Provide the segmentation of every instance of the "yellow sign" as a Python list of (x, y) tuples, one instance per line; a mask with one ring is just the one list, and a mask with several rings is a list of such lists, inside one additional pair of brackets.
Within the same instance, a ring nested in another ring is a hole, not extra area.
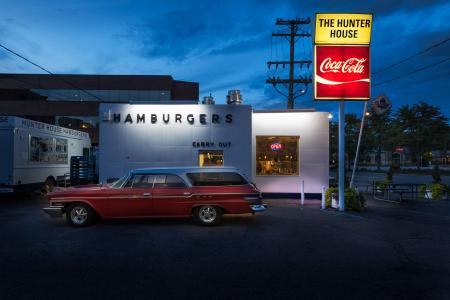
[(316, 13), (315, 44), (342, 45), (369, 45), (371, 36), (372, 22), (373, 14), (341, 13)]

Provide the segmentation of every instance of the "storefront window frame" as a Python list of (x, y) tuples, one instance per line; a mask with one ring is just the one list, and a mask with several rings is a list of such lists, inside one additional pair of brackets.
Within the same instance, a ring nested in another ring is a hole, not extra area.
[[(300, 177), (301, 173), (300, 166), (300, 136), (298, 135), (278, 135), (274, 134), (270, 135), (265, 134), (267, 135), (256, 135), (255, 138), (255, 155), (254, 160), (255, 164), (254, 169), (256, 178), (257, 177)], [(293, 174), (289, 175), (285, 174), (258, 174), (257, 168), (258, 166), (258, 159), (257, 139), (260, 138), (270, 138), (270, 137), (279, 138), (287, 137), (292, 138), (296, 138), (297, 140), (296, 154), (297, 158), (297, 174)]]

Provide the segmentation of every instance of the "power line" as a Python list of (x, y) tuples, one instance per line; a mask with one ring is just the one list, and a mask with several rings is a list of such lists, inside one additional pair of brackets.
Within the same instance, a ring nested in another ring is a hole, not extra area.
[(407, 73), (402, 74), (393, 78), (381, 82), (373, 85), (373, 87), (378, 86), (406, 77), (425, 70), (436, 66), (444, 63), (450, 60), (450, 56), (446, 58), (437, 62), (412, 71)]
[(387, 66), (381, 69), (374, 72), (373, 73), (373, 74), (377, 74), (385, 71), (403, 63), (413, 58), (425, 53), (450, 41), (450, 37), (449, 37), (444, 40), (438, 43), (432, 45), (427, 48), (416, 53), (408, 57), (397, 62)]
[(100, 101), (102, 101), (102, 99), (95, 95), (79, 87), (67, 80), (55, 74), (43, 67), (21, 55), (0, 43), (0, 47), (31, 64), (49, 74), (53, 76), (59, 80), (69, 85), (78, 90), (83, 92), (92, 97)]
[[(284, 59), (281, 61), (268, 61), (268, 69), (270, 69), (272, 65), (277, 69), (279, 65), (284, 68), (287, 64), (289, 67), (289, 79), (282, 79), (274, 76), (270, 77), (266, 80), (266, 84), (272, 84), (276, 91), (282, 95), (287, 97), (287, 109), (294, 109), (294, 100), (305, 93), (306, 88), (303, 93), (296, 95), (295, 86), (296, 84), (301, 83), (305, 85), (305, 87), (311, 82), (311, 78), (307, 78), (307, 76), (299, 76), (299, 78), (294, 78), (294, 66), (297, 64), (310, 66), (308, 65), (313, 62), (304, 60), (295, 60), (295, 44), (298, 38), (312, 37), (310, 33), (306, 33), (303, 29), (301, 33), (297, 32), (302, 25), (310, 24), (310, 18), (304, 19), (299, 18), (286, 20), (285, 19), (277, 18), (275, 25), (287, 26), (288, 32), (284, 27), (284, 31), (271, 33), (273, 37), (284, 37), (289, 42), (290, 48), (289, 60)], [(277, 84), (288, 85), (288, 94), (283, 93), (277, 88)], [(284, 58), (284, 51), (283, 56)]]

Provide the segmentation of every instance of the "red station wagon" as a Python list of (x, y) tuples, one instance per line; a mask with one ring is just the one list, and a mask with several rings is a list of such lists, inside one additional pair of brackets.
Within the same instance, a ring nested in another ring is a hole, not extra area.
[(239, 214), (260, 212), (266, 209), (261, 199), (261, 194), (254, 184), (248, 182), (245, 178), (236, 168), (180, 168), (142, 169), (134, 170), (115, 182), (105, 186), (98, 186), (76, 187), (52, 192), (47, 195), (50, 205), (43, 210), (52, 217), (61, 217), (64, 213), (69, 224), (79, 227), (90, 225), (96, 216), (106, 219), (121, 218), (183, 217), (192, 217), (198, 223), (202, 225), (215, 225), (220, 223), (223, 214)]

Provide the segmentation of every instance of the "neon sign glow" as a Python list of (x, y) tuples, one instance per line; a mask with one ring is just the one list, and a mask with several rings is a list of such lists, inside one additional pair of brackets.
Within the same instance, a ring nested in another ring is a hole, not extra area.
[(275, 142), (271, 144), (270, 147), (272, 151), (277, 151), (282, 149), (282, 144), (278, 142)]

